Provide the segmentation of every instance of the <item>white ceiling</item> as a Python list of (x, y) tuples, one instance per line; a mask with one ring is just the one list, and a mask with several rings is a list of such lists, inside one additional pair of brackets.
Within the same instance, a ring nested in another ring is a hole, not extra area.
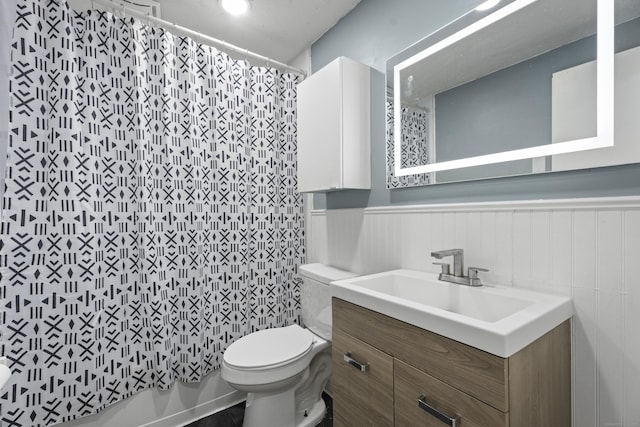
[[(218, 0), (155, 0), (160, 2), (162, 19), (216, 38), (281, 62), (289, 63), (334, 25), (358, 4), (361, 0), (250, 0), (251, 6), (250, 10), (246, 15), (234, 17), (223, 11)], [(91, 6), (90, 0), (67, 0), (73, 9), (85, 9)], [(121, 5), (120, 0), (110, 0)]]
[(361, 0), (251, 0), (251, 8), (248, 14), (236, 17), (231, 16), (222, 10), (218, 0), (160, 0), (162, 7), (162, 18), (247, 49), (268, 57), (287, 63), (296, 57), (335, 24), (358, 4)]

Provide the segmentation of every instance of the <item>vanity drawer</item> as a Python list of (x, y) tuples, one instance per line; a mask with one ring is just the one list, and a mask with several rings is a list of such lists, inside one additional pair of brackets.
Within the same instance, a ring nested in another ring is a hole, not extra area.
[[(333, 409), (334, 425), (347, 427), (360, 426), (393, 426), (393, 361), (392, 357), (343, 332), (334, 330), (332, 341), (332, 367)], [(361, 370), (344, 360), (345, 354), (349, 354), (355, 364), (361, 363), (367, 365), (365, 370)]]
[(371, 345), (396, 358), (401, 360), (482, 401), (503, 412), (508, 412), (508, 360), (403, 322), (337, 298), (333, 298), (333, 318), (334, 332), (340, 330)]
[(442, 413), (447, 417), (459, 417), (459, 421), (455, 425), (459, 427), (508, 427), (508, 415), (457, 389), (396, 359), (394, 367), (394, 390), (395, 400), (394, 409), (396, 426), (415, 426), (442, 427), (450, 425), (420, 407), (418, 401), (422, 396), (425, 402)]

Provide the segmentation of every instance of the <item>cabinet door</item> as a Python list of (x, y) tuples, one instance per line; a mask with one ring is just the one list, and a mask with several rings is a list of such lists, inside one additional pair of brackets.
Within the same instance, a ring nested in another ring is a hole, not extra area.
[[(395, 425), (410, 427), (418, 426), (431, 427), (444, 427), (448, 425), (459, 427), (508, 427), (508, 419), (506, 414), (467, 394), (415, 368), (395, 359), (394, 369), (395, 373)], [(455, 423), (447, 419), (457, 419)]]
[(324, 191), (343, 188), (342, 120), (341, 67), (340, 61), (334, 61), (312, 75), (298, 85), (297, 112), (297, 132), (298, 138), (297, 155), (298, 191), (302, 192), (317, 191)]
[[(381, 426), (393, 426), (393, 358), (387, 354), (376, 349), (334, 328), (332, 345), (333, 371), (332, 376), (334, 425), (338, 427)], [(366, 370), (362, 370), (344, 360), (345, 354), (349, 354), (355, 363), (366, 365)]]

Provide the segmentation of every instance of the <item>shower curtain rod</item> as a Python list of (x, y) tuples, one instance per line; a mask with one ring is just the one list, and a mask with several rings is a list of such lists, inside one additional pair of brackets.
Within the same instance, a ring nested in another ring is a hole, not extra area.
[(169, 27), (192, 37), (196, 37), (209, 43), (220, 46), (225, 50), (229, 50), (264, 62), (268, 65), (272, 65), (306, 77), (306, 71), (275, 60), (251, 51), (239, 47), (229, 43), (176, 24), (130, 8), (123, 4), (119, 4), (109, 0), (90, 0), (93, 8), (93, 3), (97, 3), (117, 10), (121, 10), (126, 14), (132, 15), (144, 20), (153, 22), (163, 27)]

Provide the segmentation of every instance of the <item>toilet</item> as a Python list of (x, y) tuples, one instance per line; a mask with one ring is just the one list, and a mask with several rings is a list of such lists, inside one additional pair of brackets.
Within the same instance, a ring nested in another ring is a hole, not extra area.
[(305, 327), (294, 325), (257, 331), (241, 338), (230, 345), (224, 353), (221, 374), (223, 379), (236, 389), (248, 393), (244, 417), (243, 427), (309, 427), (317, 425), (324, 418), (326, 407), (321, 395), (331, 375), (331, 300), (329, 288), (329, 282), (357, 276), (356, 274), (321, 264), (305, 264), (298, 268), (301, 285), (302, 320)]

